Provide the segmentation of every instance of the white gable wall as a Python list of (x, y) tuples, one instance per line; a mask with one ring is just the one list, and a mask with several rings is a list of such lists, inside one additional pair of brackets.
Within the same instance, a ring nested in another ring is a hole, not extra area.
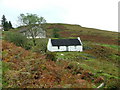
[(52, 51), (52, 45), (51, 40), (50, 38), (47, 45), (47, 49), (50, 51)]
[(79, 36), (78, 38), (79, 42), (80, 40), (81, 46), (83, 45), (81, 40)]

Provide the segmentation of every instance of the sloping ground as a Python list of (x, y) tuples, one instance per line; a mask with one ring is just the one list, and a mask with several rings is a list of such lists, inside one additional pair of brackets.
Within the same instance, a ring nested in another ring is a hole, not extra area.
[[(97, 43), (89, 42), (84, 42), (84, 51), (82, 52), (56, 52), (55, 51), (57, 60), (61, 60), (68, 61), (71, 67), (76, 66), (77, 69), (80, 65), (80, 67), (85, 70), (88, 70), (94, 74), (94, 76), (102, 76), (102, 77), (104, 80), (105, 85), (104, 88), (116, 88), (120, 87), (120, 76), (119, 74), (120, 70), (119, 72), (120, 55), (118, 51), (118, 47), (120, 50), (120, 47), (119, 47), (115, 45), (110, 45)], [(80, 74), (81, 72), (79, 70), (75, 69), (71, 72), (75, 74)], [(86, 77), (84, 76), (83, 76), (84, 78)]]
[[(90, 41), (100, 43), (102, 43), (116, 45), (120, 45), (118, 38), (119, 38), (118, 35), (120, 33), (114, 32), (103, 30), (98, 29), (90, 28), (83, 27), (79, 25), (70, 24), (54, 23), (45, 23), (47, 24), (43, 24), (43, 29), (48, 33), (46, 33), (48, 38), (51, 37), (53, 37), (53, 29), (59, 29), (59, 30), (58, 32), (61, 38), (75, 37), (79, 37), (84, 41)], [(19, 27), (15, 29), (11, 30), (12, 31), (19, 31), (26, 28), (28, 26), (23, 26)]]
[[(96, 87), (103, 82), (105, 83), (105, 88), (116, 88), (120, 87), (119, 65), (120, 61), (120, 54), (118, 50), (120, 49), (119, 39), (118, 34), (120, 33), (101, 30), (90, 28), (82, 27), (78, 25), (62, 24), (44, 24), (44, 28), (47, 32), (47, 37), (53, 37), (52, 32), (53, 34), (53, 29), (55, 28), (59, 29), (60, 38), (67, 38), (80, 37), (83, 43), (84, 47), (84, 51), (80, 53), (81, 52), (55, 52), (54, 55), (57, 60), (58, 61), (51, 61), (51, 59), (46, 59), (46, 55), (36, 54), (38, 53), (33, 53), (29, 51), (25, 51), (25, 50), (12, 44), (5, 42), (2, 44), (8, 48), (3, 49), (3, 57), (4, 61), (3, 62), (9, 65), (9, 69), (4, 75), (9, 75), (7, 76), (6, 76), (5, 81), (10, 78), (10, 82), (6, 82), (9, 84), (5, 84), (6, 87), (10, 87), (9, 85), (12, 87), (65, 87), (69, 88), (74, 87), (81, 88)], [(11, 78), (8, 73), (9, 73), (8, 71), (14, 71), (13, 72), (17, 71), (17, 75), (14, 76)], [(23, 55), (18, 52), (19, 51), (15, 52), (16, 50), (17, 49), (25, 53), (22, 57), (19, 55)], [(39, 77), (38, 79), (35, 79), (34, 76), (36, 72)], [(15, 53), (11, 56), (8, 50), (10, 49), (10, 50)], [(28, 75), (26, 79), (24, 75), (20, 76), (21, 74), (22, 72), (24, 73), (25, 71), (25, 75)], [(16, 31), (21, 29), (26, 27), (18, 27)], [(18, 57), (20, 57), (14, 60), (13, 61), (13, 56)], [(17, 80), (18, 80), (20, 84), (16, 84)], [(15, 76), (19, 76), (20, 77), (15, 78), (15, 81), (14, 78)], [(35, 69), (31, 70), (34, 66)], [(12, 63), (14, 62), (19, 62), (17, 63)], [(18, 71), (20, 70), (24, 70), (23, 71)], [(11, 57), (11, 59), (7, 59), (10, 58)], [(42, 57), (41, 59), (39, 58)], [(25, 82), (25, 86), (24, 85)]]
[[(27, 51), (20, 47), (15, 46), (14, 44), (3, 41), (2, 44), (3, 44), (2, 51), (3, 59), (2, 57), (3, 69), (3, 88), (42, 88), (91, 88), (96, 87), (95, 85), (104, 81), (105, 80), (101, 77), (97, 77), (93, 74), (90, 72), (81, 68), (80, 66), (78, 67), (75, 66), (66, 61), (51, 61), (50, 59), (46, 59), (46, 55), (38, 54), (39, 53), (34, 53), (30, 51)], [(75, 72), (76, 70), (80, 72), (80, 74), (76, 74), (72, 73), (74, 69)]]
[(59, 30), (59, 32), (58, 32), (60, 35), (60, 37), (68, 38), (69, 37), (79, 37), (82, 39), (80, 40), (86, 41), (90, 41), (100, 43), (111, 44), (116, 45), (120, 44), (117, 42), (119, 41), (118, 38), (118, 33), (116, 32), (114, 32), (102, 30), (91, 28), (89, 28), (83, 27), (79, 25), (63, 24), (48, 24), (44, 25), (45, 30), (47, 31), (47, 35), (48, 37), (52, 37), (52, 32), (54, 28), (60, 29)]

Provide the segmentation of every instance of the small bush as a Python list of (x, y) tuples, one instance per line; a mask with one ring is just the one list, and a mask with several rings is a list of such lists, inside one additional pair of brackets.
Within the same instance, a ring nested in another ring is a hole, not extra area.
[(49, 40), (45, 39), (37, 39), (39, 40), (35, 40), (37, 41), (37, 45), (32, 48), (32, 51), (40, 53), (43, 52), (41, 53), (46, 53), (47, 49), (47, 41)]
[(27, 43), (27, 38), (23, 35), (19, 33), (13, 32), (8, 32), (5, 34), (5, 38), (4, 39), (8, 41), (13, 43), (18, 46), (25, 47), (25, 46)]
[(46, 59), (49, 59), (53, 61), (56, 61), (56, 56), (55, 58), (56, 54), (52, 52), (47, 52), (46, 55)]
[(30, 42), (28, 40), (24, 47), (26, 50), (30, 50), (32, 48), (33, 44)]
[(57, 33), (60, 31), (58, 28), (54, 28), (53, 31), (53, 37), (55, 38), (59, 38), (61, 36)]
[(72, 61), (74, 62), (70, 62), (67, 67), (67, 69), (71, 69), (72, 70), (72, 74), (76, 74), (81, 73), (81, 70), (83, 70), (80, 66), (78, 62)]

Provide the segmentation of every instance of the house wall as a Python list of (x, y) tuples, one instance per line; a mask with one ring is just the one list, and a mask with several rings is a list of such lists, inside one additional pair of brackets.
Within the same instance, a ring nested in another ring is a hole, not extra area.
[(47, 47), (48, 51), (52, 51), (52, 47), (51, 40), (50, 38), (48, 41)]
[(82, 53), (83, 49), (83, 46), (77, 46), (76, 48), (77, 50), (75, 51), (81, 51)]
[(50, 46), (48, 50), (52, 52), (59, 51), (66, 51), (66, 46), (60, 46), (58, 49), (58, 46), (51, 46), (51, 48)]
[(58, 49), (58, 46), (52, 46), (51, 40), (50, 38), (47, 45), (47, 49), (52, 52), (57, 51), (66, 51), (66, 46), (60, 46)]
[(66, 46), (60, 46), (58, 49), (58, 51), (66, 51)]
[(80, 40), (81, 46), (83, 46), (82, 42), (79, 36), (78, 38), (79, 42)]
[(69, 47), (65, 46), (59, 46), (59, 49), (58, 46), (52, 46), (51, 39), (49, 39), (47, 47), (48, 50), (52, 52), (59, 51), (68, 51), (66, 50), (71, 51), (81, 51), (82, 52), (83, 51), (83, 47), (81, 46), (67, 46)]
[(68, 46), (68, 51), (82, 51), (82, 46)]

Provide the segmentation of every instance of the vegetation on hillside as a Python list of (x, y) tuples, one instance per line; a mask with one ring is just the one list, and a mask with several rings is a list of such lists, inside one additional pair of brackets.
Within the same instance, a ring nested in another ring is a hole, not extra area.
[[(45, 39), (36, 39), (36, 46), (34, 46), (32, 40), (28, 38), (29, 46), (30, 46), (29, 50), (25, 50), (26, 48), (14, 45), (13, 43), (3, 40), (2, 56), (3, 62), (2, 60), (3, 66), (3, 87), (20, 88), (94, 88), (98, 87), (101, 83), (104, 83), (104, 88), (116, 88), (120, 87), (119, 65), (120, 61), (120, 54), (118, 51), (120, 47), (118, 36), (119, 33), (115, 32), (106, 31), (95, 29), (82, 27), (78, 25), (60, 24), (42, 24), (42, 25), (45, 29), (47, 33), (47, 38)], [(60, 38), (73, 38), (80, 37), (83, 43), (84, 52), (49, 52), (46, 47), (48, 40), (48, 38), (53, 37), (53, 32), (55, 28), (59, 29), (58, 33)], [(13, 32), (17, 32), (21, 29), (26, 27), (28, 26), (21, 26), (21, 27), (11, 30), (11, 34)], [(5, 37), (6, 33), (7, 32), (3, 32), (3, 37)]]
[[(69, 67), (69, 63), (67, 61), (63, 61), (55, 62), (51, 60), (48, 57), (46, 60), (46, 55), (44, 55), (37, 53), (29, 51), (27, 51), (24, 49), (20, 47), (15, 46), (14, 44), (3, 41), (3, 66), (3, 87), (6, 88), (43, 88), (90, 88), (95, 87), (95, 83), (88, 80), (82, 79), (81, 79), (84, 74), (85, 74), (89, 75), (86, 77), (91, 80), (91, 78), (93, 75), (93, 74), (80, 68), (77, 68), (83, 73), (80, 75), (70, 73), (72, 72), (72, 68), (70, 71)], [(95, 77), (94, 79), (96, 80), (97, 78)], [(98, 78), (100, 78), (99, 76)]]
[[(40, 17), (35, 14), (26, 13), (28, 14), (26, 15), (24, 14), (20, 14), (19, 18), (19, 22), (23, 25), (27, 25), (28, 27), (23, 29), (27, 30), (27, 33), (29, 33), (27, 37), (30, 35), (31, 38), (32, 36), (32, 40), (35, 47), (36, 45), (36, 39), (35, 38), (41, 33), (40, 29), (41, 31), (43, 29), (41, 25), (42, 24), (46, 23), (46, 19), (45, 21), (44, 17)], [(37, 24), (39, 25), (34, 25)]]
[(58, 33), (59, 34), (61, 38), (77, 37), (80, 37), (82, 41), (90, 41), (100, 43), (111, 44), (109, 45), (113, 44), (111, 45), (116, 45), (120, 44), (117, 42), (119, 41), (118, 38), (118, 33), (116, 32), (114, 32), (102, 30), (91, 28), (81, 27), (83, 26), (78, 25), (62, 24), (44, 24), (43, 26), (46, 28), (47, 32), (47, 37), (52, 37), (52, 33), (54, 28), (58, 28), (60, 29)]

